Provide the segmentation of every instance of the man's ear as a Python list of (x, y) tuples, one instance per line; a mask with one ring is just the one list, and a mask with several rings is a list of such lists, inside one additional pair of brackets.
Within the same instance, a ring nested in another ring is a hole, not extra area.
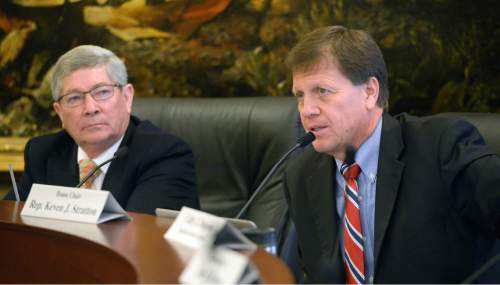
[(369, 109), (373, 108), (373, 107), (377, 106), (377, 102), (380, 94), (380, 87), (378, 79), (373, 76), (369, 78), (365, 84), (366, 103), (366, 107)]
[(64, 127), (64, 123), (62, 115), (62, 111), (61, 108), (62, 108), (58, 102), (54, 102), (53, 104), (53, 108), (56, 113), (58, 116), (61, 122), (63, 129)]
[(58, 116), (60, 120), (62, 120), (61, 117), (61, 107), (59, 103), (58, 102), (54, 102), (53, 105), (53, 109), (56, 113)]
[(134, 93), (134, 88), (132, 84), (129, 83), (124, 86), (122, 91), (126, 101), (127, 107), (128, 112), (131, 113), (132, 109), (132, 105)]

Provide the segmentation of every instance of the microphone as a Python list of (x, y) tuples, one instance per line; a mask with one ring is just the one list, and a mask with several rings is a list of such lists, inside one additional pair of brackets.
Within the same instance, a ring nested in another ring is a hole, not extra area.
[(13, 170), (12, 164), (9, 163), (8, 166), (10, 176), (13, 189), (16, 199), (17, 202), (21, 201), (20, 200), (19, 192), (17, 186), (16, 179), (15, 181), (15, 176)]
[(103, 166), (106, 164), (107, 164), (116, 159), (127, 156), (129, 152), (129, 148), (126, 146), (119, 148), (110, 159), (107, 160), (98, 165), (76, 186), (76, 188), (80, 188), (93, 174)]
[(297, 140), (297, 143), (298, 144), (293, 147), (296, 148), (291, 151), (295, 150), (298, 146), (297, 145), (299, 145), (300, 147), (304, 147), (308, 145), (314, 141), (316, 137), (315, 137), (314, 133), (310, 132), (308, 132), (302, 137)]
[(307, 134), (297, 140), (297, 144), (291, 148), (288, 152), (283, 155), (280, 159), (272, 168), (268, 173), (248, 200), (236, 216), (235, 219), (240, 219), (247, 210), (250, 205), (259, 193), (262, 191), (263, 187), (269, 179), (276, 171), (278, 168), (289, 155), (297, 149), (301, 147), (305, 147), (315, 140), (315, 136), (312, 132), (308, 132)]

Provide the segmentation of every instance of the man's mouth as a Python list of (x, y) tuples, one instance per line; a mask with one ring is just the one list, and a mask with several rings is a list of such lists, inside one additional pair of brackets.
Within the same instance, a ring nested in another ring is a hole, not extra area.
[(314, 133), (320, 132), (322, 130), (326, 128), (326, 126), (314, 126), (310, 128), (309, 127), (309, 131), (312, 131)]
[(106, 124), (102, 123), (91, 123), (93, 124), (89, 124), (83, 127), (82, 130), (90, 129), (104, 126)]

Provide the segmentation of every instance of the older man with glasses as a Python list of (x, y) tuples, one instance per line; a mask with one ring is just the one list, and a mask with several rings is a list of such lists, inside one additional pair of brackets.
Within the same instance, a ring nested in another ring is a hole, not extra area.
[[(196, 192), (194, 159), (190, 147), (177, 137), (163, 133), (148, 121), (142, 121), (131, 115), (132, 102), (134, 93), (133, 85), (127, 82), (127, 73), (125, 65), (113, 52), (97, 46), (83, 45), (75, 48), (60, 57), (55, 65), (52, 80), (53, 107), (60, 119), (64, 130), (53, 134), (32, 138), (25, 147), (25, 167), (19, 189), (21, 199), (26, 200), (33, 183), (57, 185), (74, 187), (82, 182), (82, 188), (109, 190), (126, 210), (153, 214), (156, 207), (178, 209), (185, 205), (194, 208), (199, 208), (198, 196)], [(119, 158), (101, 168), (84, 183), (83, 179), (99, 164), (113, 157), (116, 151), (123, 148), (128, 148), (128, 155)], [(6, 199), (15, 199), (12, 191), (7, 194)]]

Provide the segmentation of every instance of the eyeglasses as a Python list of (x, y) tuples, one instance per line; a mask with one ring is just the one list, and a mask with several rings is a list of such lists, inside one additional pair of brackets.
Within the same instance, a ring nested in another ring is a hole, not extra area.
[(64, 107), (70, 108), (74, 108), (79, 106), (83, 104), (85, 99), (85, 95), (88, 94), (96, 101), (104, 101), (110, 99), (114, 94), (114, 88), (116, 87), (121, 88), (122, 86), (117, 83), (113, 84), (105, 84), (98, 86), (91, 90), (86, 92), (73, 92), (64, 95), (58, 98), (57, 101), (59, 103)]

